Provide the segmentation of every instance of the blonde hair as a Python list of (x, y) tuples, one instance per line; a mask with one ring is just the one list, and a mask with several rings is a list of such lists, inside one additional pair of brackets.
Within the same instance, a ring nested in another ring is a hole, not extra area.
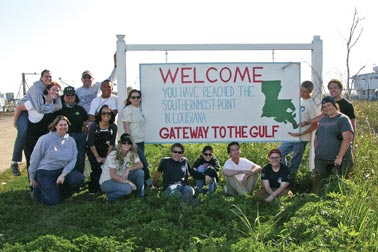
[[(118, 162), (118, 168), (115, 169), (120, 170), (121, 170), (121, 168), (124, 164), (124, 157), (122, 155), (122, 146), (120, 143), (116, 146), (115, 153), (115, 159), (117, 164)], [(137, 153), (133, 145), (131, 145), (131, 147), (128, 153), (130, 152), (130, 160), (134, 160), (135, 158), (135, 154)]]

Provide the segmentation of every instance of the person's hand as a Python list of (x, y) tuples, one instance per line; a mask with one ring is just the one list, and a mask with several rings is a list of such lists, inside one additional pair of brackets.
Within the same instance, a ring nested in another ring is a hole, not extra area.
[(105, 159), (105, 158), (100, 157), (96, 157), (96, 161), (99, 163), (104, 163)]
[(58, 111), (62, 108), (57, 104), (54, 105), (55, 111)]
[(210, 176), (206, 175), (205, 174), (205, 178), (206, 184), (209, 184), (213, 182), (213, 180)]
[(122, 179), (126, 181), (128, 178), (129, 173), (129, 169), (127, 169), (129, 168), (125, 169), (122, 175)]
[(298, 137), (301, 135), (298, 133), (289, 132), (288, 134), (294, 137)]
[(31, 179), (30, 184), (31, 187), (34, 188), (38, 185), (35, 179)]
[(334, 162), (334, 165), (337, 166), (341, 166), (342, 162), (342, 158), (337, 156), (336, 157), (336, 158)]
[(66, 174), (62, 172), (58, 178), (57, 177), (56, 184), (63, 184), (64, 183)]
[(126, 182), (127, 184), (128, 182), (131, 187), (133, 191), (137, 189), (136, 185), (132, 182), (128, 180)]
[(274, 196), (272, 195), (268, 196), (265, 200), (266, 202), (270, 202), (274, 200)]

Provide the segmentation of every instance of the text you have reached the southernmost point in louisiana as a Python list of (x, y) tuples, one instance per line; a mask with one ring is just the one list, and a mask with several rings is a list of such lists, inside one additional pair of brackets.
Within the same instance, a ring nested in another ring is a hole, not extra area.
[(235, 63), (181, 64), (151, 64), (141, 65), (141, 85), (143, 96), (143, 112), (146, 118), (146, 142), (154, 143), (179, 141), (186, 142), (196, 142), (203, 140), (210, 142), (235, 140), (250, 141), (272, 141), (297, 140), (286, 133), (298, 129), (298, 110), (300, 101), (299, 92), (292, 91), (299, 87), (300, 82), (299, 68), (297, 64), (269, 63)]

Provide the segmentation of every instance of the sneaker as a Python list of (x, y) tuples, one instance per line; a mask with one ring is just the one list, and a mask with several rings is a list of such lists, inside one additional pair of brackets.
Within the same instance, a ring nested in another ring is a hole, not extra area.
[(19, 176), (21, 175), (17, 161), (16, 163), (11, 164), (11, 167), (10, 168), (13, 176)]

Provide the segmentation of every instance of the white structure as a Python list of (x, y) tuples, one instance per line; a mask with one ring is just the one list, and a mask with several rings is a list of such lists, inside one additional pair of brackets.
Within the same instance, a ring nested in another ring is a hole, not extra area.
[[(126, 52), (129, 51), (202, 51), (221, 50), (225, 51), (242, 50), (246, 51), (249, 50), (310, 50), (312, 54), (312, 60), (311, 64), (312, 72), (312, 81), (314, 84), (313, 97), (315, 98), (315, 102), (320, 105), (322, 90), (322, 84), (323, 80), (322, 76), (323, 60), (323, 43), (319, 35), (313, 36), (312, 43), (286, 44), (126, 44), (124, 39), (126, 35), (117, 35), (117, 40), (116, 44), (117, 48), (116, 56), (117, 64), (117, 75), (118, 97), (118, 104), (123, 104), (123, 102), (126, 98), (127, 91), (126, 82), (127, 78), (126, 67), (126, 59), (127, 61)], [(313, 148), (311, 148), (310, 155), (310, 169), (313, 165), (312, 161), (314, 153)], [(118, 125), (122, 125), (119, 116), (118, 118)]]
[(351, 77), (354, 79), (354, 88), (357, 92), (358, 99), (370, 100), (374, 99), (378, 99), (378, 66), (373, 67), (373, 73), (362, 74)]

